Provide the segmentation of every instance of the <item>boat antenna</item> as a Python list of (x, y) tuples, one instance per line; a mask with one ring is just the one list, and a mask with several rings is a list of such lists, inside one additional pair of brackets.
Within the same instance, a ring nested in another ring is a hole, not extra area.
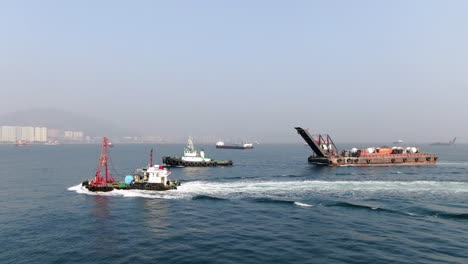
[[(98, 165), (97, 171), (95, 177), (95, 179), (91, 182), (94, 184), (101, 184), (115, 182), (115, 181), (112, 175), (109, 170), (108, 166), (109, 156), (108, 151), (109, 146), (107, 137), (103, 137), (102, 145), (101, 148), (101, 152)], [(105, 179), (101, 174), (101, 169), (103, 165), (105, 169)]]
[(149, 167), (153, 167), (153, 147), (150, 152), (150, 160)]

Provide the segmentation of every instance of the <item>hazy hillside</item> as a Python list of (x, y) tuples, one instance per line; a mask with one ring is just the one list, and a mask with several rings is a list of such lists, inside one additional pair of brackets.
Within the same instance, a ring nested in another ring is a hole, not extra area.
[(108, 135), (111, 136), (118, 136), (135, 135), (135, 131), (131, 131), (120, 127), (111, 122), (84, 116), (78, 114), (57, 109), (29, 109), (31, 110), (26, 110), (14, 112), (2, 115), (0, 115), (0, 125), (29, 126), (44, 126), (50, 128), (65, 130), (84, 131), (87, 135), (94, 136)]

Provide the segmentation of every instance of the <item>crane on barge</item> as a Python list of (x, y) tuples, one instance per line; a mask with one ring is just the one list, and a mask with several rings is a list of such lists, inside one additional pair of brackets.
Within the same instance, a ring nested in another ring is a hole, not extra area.
[[(82, 183), (82, 186), (85, 186), (89, 190), (95, 192), (106, 192), (114, 190), (114, 184), (118, 184), (113, 177), (108, 167), (109, 157), (109, 142), (107, 137), (103, 137), (100, 156), (98, 163), (98, 167), (94, 179), (90, 182), (87, 180)], [(103, 176), (101, 171), (104, 166), (104, 174)]]
[(421, 153), (417, 147), (407, 147), (406, 149), (402, 147), (396, 147), (391, 148), (387, 147), (368, 148), (362, 149), (353, 148), (350, 150), (339, 151), (331, 138), (328, 134), (320, 135), (311, 135), (308, 130), (300, 127), (295, 127), (298, 133), (312, 149), (313, 153), (308, 159), (309, 162), (316, 165), (331, 166), (381, 166), (404, 165), (431, 165), (435, 164), (438, 158), (435, 154), (425, 153)]

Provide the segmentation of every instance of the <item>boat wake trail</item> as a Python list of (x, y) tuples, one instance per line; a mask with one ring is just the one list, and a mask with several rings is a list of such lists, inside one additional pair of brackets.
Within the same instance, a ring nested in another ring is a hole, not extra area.
[(430, 217), (446, 219), (459, 220), (468, 220), (468, 213), (460, 213), (444, 211), (440, 211), (422, 208), (421, 207), (412, 209), (411, 208), (412, 212), (396, 210), (388, 209), (384, 208), (365, 205), (361, 204), (357, 204), (345, 202), (339, 202), (335, 203), (325, 204), (322, 206), (331, 207), (340, 207), (352, 210), (360, 210), (393, 214), (415, 217)]
[(295, 202), (295, 201), (319, 195), (332, 195), (336, 197), (347, 197), (351, 196), (360, 197), (367, 197), (375, 195), (379, 196), (388, 194), (393, 195), (440, 195), (445, 196), (461, 194), (466, 195), (468, 192), (468, 182), (419, 181), (325, 181), (311, 180), (309, 181), (241, 181), (223, 182), (201, 181), (185, 182), (176, 190), (162, 191), (130, 190), (114, 190), (110, 192), (98, 193), (94, 193), (81, 186), (81, 184), (68, 188), (69, 191), (73, 191), (82, 194), (127, 197), (137, 197), (163, 199), (221, 200), (244, 199), (253, 199), (260, 202), (269, 202), (261, 199), (268, 199), (284, 201), (300, 206), (308, 206), (305, 204)]
[(337, 202), (339, 203), (334, 203), (325, 205), (325, 206), (330, 207), (340, 207), (352, 209), (362, 210), (366, 210), (391, 213), (400, 213), (400, 212), (392, 210), (382, 208), (378, 207), (364, 205), (356, 204), (345, 202)]
[(463, 167), (468, 166), (468, 162), (439, 162), (438, 164), (437, 162), (437, 166), (461, 166)]
[(312, 207), (313, 205), (308, 204), (299, 202), (294, 202), (295, 205), (305, 207)]

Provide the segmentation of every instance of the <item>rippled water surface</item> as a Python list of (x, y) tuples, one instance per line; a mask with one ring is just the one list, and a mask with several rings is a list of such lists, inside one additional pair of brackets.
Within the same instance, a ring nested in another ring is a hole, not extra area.
[[(218, 150), (211, 146), (203, 146), (207, 155), (220, 159), (232, 159), (236, 165), (229, 167), (189, 168), (173, 168), (171, 178), (183, 180), (179, 189), (163, 192), (117, 190), (102, 194), (91, 193), (81, 187), (80, 181), (92, 177), (96, 171), (100, 145), (73, 145), (17, 147), (9, 145), (0, 145), (0, 177), (2, 184), (0, 195), (0, 263), (294, 263), (468, 263), (468, 146), (420, 146), (425, 150), (439, 154), (439, 163), (435, 166), (405, 167), (338, 168), (316, 167), (306, 162), (311, 150), (299, 145), (256, 145), (254, 150)], [(158, 162), (162, 155), (180, 154), (184, 145), (118, 145), (111, 149), (111, 168), (116, 178), (121, 180), (135, 168), (147, 165), (149, 149), (154, 146)]]

